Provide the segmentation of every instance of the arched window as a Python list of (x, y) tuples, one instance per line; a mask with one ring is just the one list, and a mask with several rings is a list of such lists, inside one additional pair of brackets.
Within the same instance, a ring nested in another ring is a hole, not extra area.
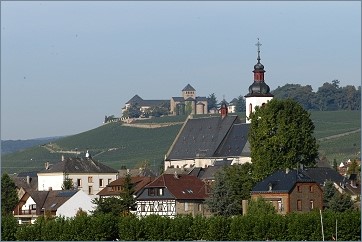
[(249, 106), (249, 117), (252, 113), (252, 103), (250, 103)]

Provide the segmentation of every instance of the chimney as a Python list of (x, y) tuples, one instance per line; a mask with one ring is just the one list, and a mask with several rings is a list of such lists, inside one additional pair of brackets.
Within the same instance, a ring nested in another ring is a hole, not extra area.
[(65, 159), (63, 154), (61, 157), (61, 161), (64, 161)]
[(90, 155), (88, 150), (87, 149), (85, 157), (88, 158), (90, 158)]
[(27, 175), (26, 179), (28, 186), (30, 183), (31, 179), (29, 175)]
[(175, 170), (174, 174), (174, 178), (176, 179), (180, 178), (179, 177), (176, 170)]
[(49, 168), (49, 161), (45, 162), (45, 169), (48, 170)]
[(291, 169), (287, 168), (286, 169), (285, 173), (288, 174), (290, 170)]
[(268, 184), (269, 190), (270, 191), (272, 191), (272, 183), (270, 183)]
[(52, 187), (48, 187), (48, 190), (51, 191), (52, 191)]

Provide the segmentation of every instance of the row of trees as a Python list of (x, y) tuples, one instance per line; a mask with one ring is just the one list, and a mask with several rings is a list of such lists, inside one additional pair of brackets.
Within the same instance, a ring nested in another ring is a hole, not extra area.
[(348, 85), (344, 87), (339, 86), (340, 82), (337, 80), (333, 80), (331, 83), (327, 82), (322, 85), (315, 93), (310, 85), (303, 86), (299, 84), (287, 84), (272, 91), (275, 97), (281, 99), (290, 98), (296, 101), (302, 105), (304, 109), (309, 110), (329, 111), (342, 110), (360, 110), (361, 100), (361, 85), (356, 90), (356, 87), (352, 85)]
[[(245, 216), (236, 216), (232, 217), (218, 216), (207, 218), (199, 216), (193, 217), (189, 215), (179, 216), (172, 219), (155, 215), (148, 216), (140, 219), (132, 215), (117, 217), (109, 214), (91, 215), (80, 213), (72, 219), (39, 217), (34, 225), (17, 225), (13, 218), (7, 217), (2, 217), (2, 240), (9, 240), (32, 241), (38, 240), (51, 241), (94, 241), (103, 240), (110, 241), (114, 240), (137, 241), (196, 240), (223, 241), (229, 240), (234, 241), (238, 240), (249, 241), (275, 240), (282, 241), (298, 241), (302, 240), (313, 241), (321, 241), (323, 237), (319, 211), (313, 211), (309, 213), (300, 214), (295, 213), (284, 215), (286, 216), (270, 213), (249, 213)], [(325, 240), (336, 238), (341, 241), (360, 241), (361, 233), (360, 212), (348, 211), (343, 213), (323, 212), (323, 229)]]
[[(360, 110), (361, 100), (361, 85), (357, 88), (351, 84), (344, 87), (340, 87), (340, 82), (334, 79), (331, 83), (327, 82), (322, 85), (315, 93), (310, 85), (303, 86), (299, 84), (287, 84), (283, 86), (278, 86), (275, 90), (271, 91), (275, 98), (280, 99), (292, 99), (298, 102), (304, 109), (309, 110), (329, 111), (342, 110)], [(245, 99), (241, 94), (237, 99), (236, 108), (237, 112), (245, 112)], [(208, 96), (208, 110), (217, 106), (218, 102), (214, 92)]]

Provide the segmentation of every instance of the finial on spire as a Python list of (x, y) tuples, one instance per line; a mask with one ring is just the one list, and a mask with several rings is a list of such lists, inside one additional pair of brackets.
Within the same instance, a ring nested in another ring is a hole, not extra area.
[(258, 58), (257, 59), (259, 64), (260, 62), (260, 46), (262, 45), (259, 41), (259, 37), (258, 39), (257, 37), (258, 41), (255, 45), (258, 47)]

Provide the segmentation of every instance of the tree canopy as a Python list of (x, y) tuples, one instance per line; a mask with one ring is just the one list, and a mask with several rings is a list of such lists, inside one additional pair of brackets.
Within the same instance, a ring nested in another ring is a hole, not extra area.
[(348, 85), (344, 87), (340, 87), (340, 83), (338, 80), (334, 80), (330, 83), (326, 81), (315, 93), (310, 85), (303, 86), (299, 84), (287, 84), (272, 91), (275, 98), (282, 99), (286, 99), (290, 98), (298, 102), (304, 109), (309, 110), (329, 111), (340, 110), (360, 110), (361, 98), (361, 85), (356, 90), (356, 87), (352, 85)]
[(251, 156), (254, 171), (253, 174), (254, 178), (259, 181), (279, 169), (291, 168), (295, 168), (299, 165), (311, 166), (315, 166), (315, 161), (318, 156), (318, 146), (313, 135), (314, 129), (314, 124), (310, 118), (310, 114), (305, 110), (297, 102), (290, 99), (284, 100), (279, 100), (274, 98), (266, 105), (262, 107), (257, 106), (254, 113), (251, 114), (251, 124), (249, 134), (249, 140), (251, 147)]
[(214, 93), (210, 94), (207, 98), (208, 107), (208, 111), (210, 111), (210, 109), (218, 107), (217, 106), (217, 101), (216, 97)]
[(16, 186), (14, 182), (7, 173), (2, 174), (1, 183), (1, 206), (2, 214), (11, 214), (13, 210), (17, 204), (19, 199), (17, 195)]
[(215, 175), (215, 182), (211, 188), (210, 196), (207, 198), (206, 203), (211, 211), (212, 212), (217, 215), (225, 215), (225, 216), (242, 214), (242, 206), (241, 201), (246, 200), (250, 198), (250, 192), (254, 184), (252, 180), (250, 175), (252, 171), (252, 166), (249, 162), (241, 165), (234, 165), (225, 167), (217, 172)]

